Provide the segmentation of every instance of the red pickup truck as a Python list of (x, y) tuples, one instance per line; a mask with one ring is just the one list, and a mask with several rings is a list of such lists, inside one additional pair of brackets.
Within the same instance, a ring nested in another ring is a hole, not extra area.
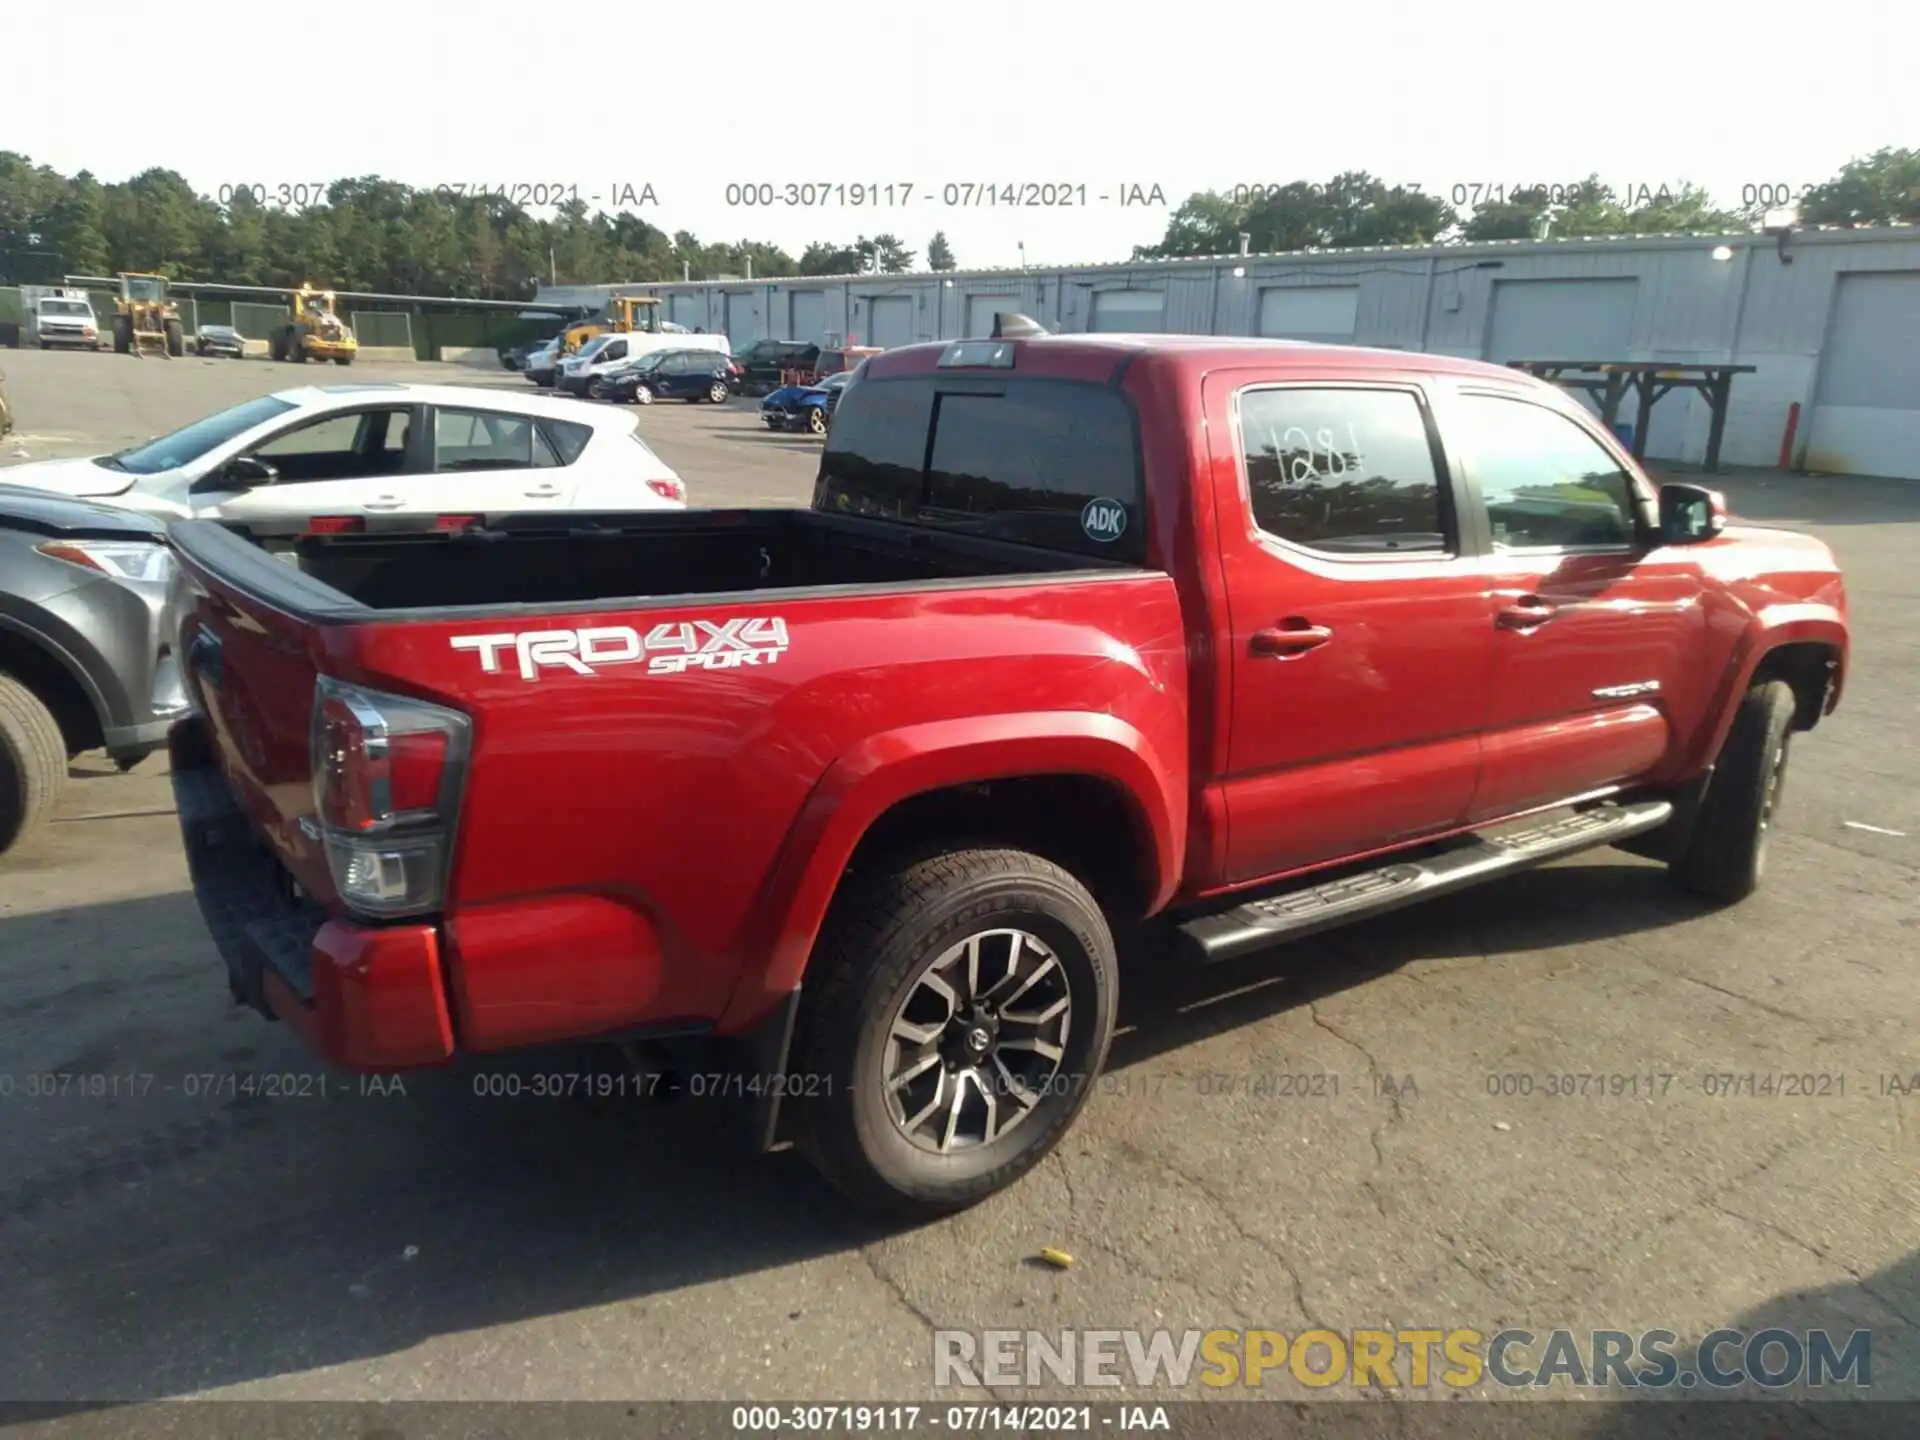
[(713, 1057), (688, 1093), (750, 1095), (760, 1144), (794, 1142), (856, 1200), (924, 1213), (966, 1205), (1023, 1175), (1061, 1138), (1101, 1067), (1115, 1020), (1116, 936), (1157, 934), (1166, 964), (1212, 962), (1606, 843), (1664, 859), (1681, 886), (1725, 903), (1759, 881), (1791, 736), (1836, 705), (1849, 651), (1843, 580), (1827, 547), (1790, 531), (1734, 525), (1714, 491), (1650, 483), (1605, 430), (1564, 393), (1506, 368), (1427, 355), (1201, 337), (1023, 336), (1011, 321), (1000, 339), (908, 346), (868, 360), (845, 392), (808, 509), (460, 519), (440, 534), (323, 533), (278, 556), (208, 521), (178, 523), (180, 645), (199, 712), (173, 735), (174, 782), (197, 895), (238, 999), (294, 1025), (326, 1059), (366, 1072), (445, 1064), (459, 1056), (594, 1038)]

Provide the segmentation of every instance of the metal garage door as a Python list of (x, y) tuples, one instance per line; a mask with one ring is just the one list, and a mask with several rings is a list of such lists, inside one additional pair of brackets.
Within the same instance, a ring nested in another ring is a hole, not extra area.
[(1162, 330), (1165, 298), (1163, 291), (1119, 291), (1095, 292), (1088, 330), (1092, 332), (1109, 333), (1152, 333)]
[(1257, 333), (1263, 337), (1314, 341), (1324, 343), (1350, 343), (1356, 331), (1358, 286), (1273, 287), (1260, 292)]
[(824, 291), (796, 291), (791, 294), (791, 327), (788, 338), (806, 343), (821, 343), (826, 335), (826, 296)]
[(1492, 314), (1488, 329), (1485, 358), (1501, 364), (1518, 359), (1547, 360), (1625, 360), (1629, 355), (1637, 293), (1636, 279), (1497, 281), (1494, 286)]
[(862, 337), (861, 343), (886, 348), (908, 344), (913, 341), (914, 302), (911, 296), (876, 297), (870, 301), (866, 336)]
[(729, 293), (726, 297), (726, 333), (732, 347), (736, 352), (744, 349), (765, 336), (760, 310), (759, 295), (755, 292)]
[(997, 313), (1021, 313), (1022, 302), (1018, 295), (1005, 294), (985, 295), (976, 294), (968, 296), (966, 336), (972, 338), (990, 337)]
[(670, 319), (689, 328), (705, 327), (707, 319), (705, 295), (676, 294), (669, 297), (668, 307)]
[(1842, 274), (1838, 280), (1819, 371), (1804, 463), (1810, 471), (1920, 479), (1920, 272)]

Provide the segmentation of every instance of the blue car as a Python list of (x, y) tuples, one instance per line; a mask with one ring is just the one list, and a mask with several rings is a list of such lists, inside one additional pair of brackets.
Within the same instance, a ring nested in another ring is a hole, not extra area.
[(832, 411), (841, 391), (852, 377), (853, 371), (846, 371), (828, 377), (815, 386), (784, 386), (765, 397), (761, 409), (761, 419), (768, 429), (777, 432), (805, 432), (818, 435), (827, 433)]

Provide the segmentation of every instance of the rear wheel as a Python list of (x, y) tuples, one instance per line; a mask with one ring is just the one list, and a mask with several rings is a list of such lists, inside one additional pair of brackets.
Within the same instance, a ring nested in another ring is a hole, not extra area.
[(131, 316), (116, 316), (114, 328), (114, 349), (116, 353), (124, 354), (131, 353), (133, 346), (133, 326)]
[(354, 356), (351, 354), (344, 354), (335, 357), (335, 362), (341, 366), (350, 366), (353, 362)]
[(1680, 887), (1721, 903), (1734, 903), (1752, 894), (1763, 877), (1771, 831), (1783, 791), (1795, 701), (1791, 686), (1779, 680), (1752, 687), (1743, 698), (1718, 758), (1685, 850), (1670, 864), (1670, 875)]
[(185, 354), (185, 342), (182, 322), (177, 319), (168, 319), (164, 323), (165, 346), (167, 355), (171, 358), (182, 358)]
[(1052, 862), (1021, 850), (973, 849), (941, 854), (869, 876), (838, 898), (810, 969), (820, 980), (804, 1001), (794, 1044), (794, 1070), (810, 1077), (797, 1110), (801, 1148), (832, 1183), (860, 1204), (897, 1214), (932, 1214), (961, 1209), (1015, 1182), (1047, 1156), (1077, 1115), (1103, 1062), (1113, 1032), (1117, 991), (1114, 941), (1099, 906), (1081, 882)]
[(709, 402), (715, 404), (722, 404), (728, 399), (729, 393), (728, 388), (724, 382), (716, 380), (710, 385), (707, 395)]
[(0, 853), (4, 853), (47, 818), (64, 783), (67, 755), (65, 742), (53, 714), (35, 693), (12, 675), (0, 674)]
[(808, 417), (808, 427), (811, 433), (817, 435), (825, 434), (827, 427), (824, 409), (818, 406), (809, 408)]

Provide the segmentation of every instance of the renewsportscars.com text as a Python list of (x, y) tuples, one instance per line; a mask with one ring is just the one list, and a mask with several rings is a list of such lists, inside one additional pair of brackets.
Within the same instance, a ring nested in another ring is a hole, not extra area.
[(1191, 1385), (1257, 1388), (1270, 1381), (1315, 1387), (1468, 1390), (1488, 1383), (1505, 1388), (1730, 1390), (1750, 1386), (1768, 1389), (1871, 1386), (1871, 1331), (1856, 1330), (1840, 1338), (1825, 1330), (1718, 1330), (1691, 1344), (1670, 1330), (1507, 1330), (1491, 1333), (1459, 1328), (1349, 1331), (1199, 1330), (936, 1331), (932, 1337), (935, 1386), (1010, 1387), (1051, 1385), (1180, 1389)]

